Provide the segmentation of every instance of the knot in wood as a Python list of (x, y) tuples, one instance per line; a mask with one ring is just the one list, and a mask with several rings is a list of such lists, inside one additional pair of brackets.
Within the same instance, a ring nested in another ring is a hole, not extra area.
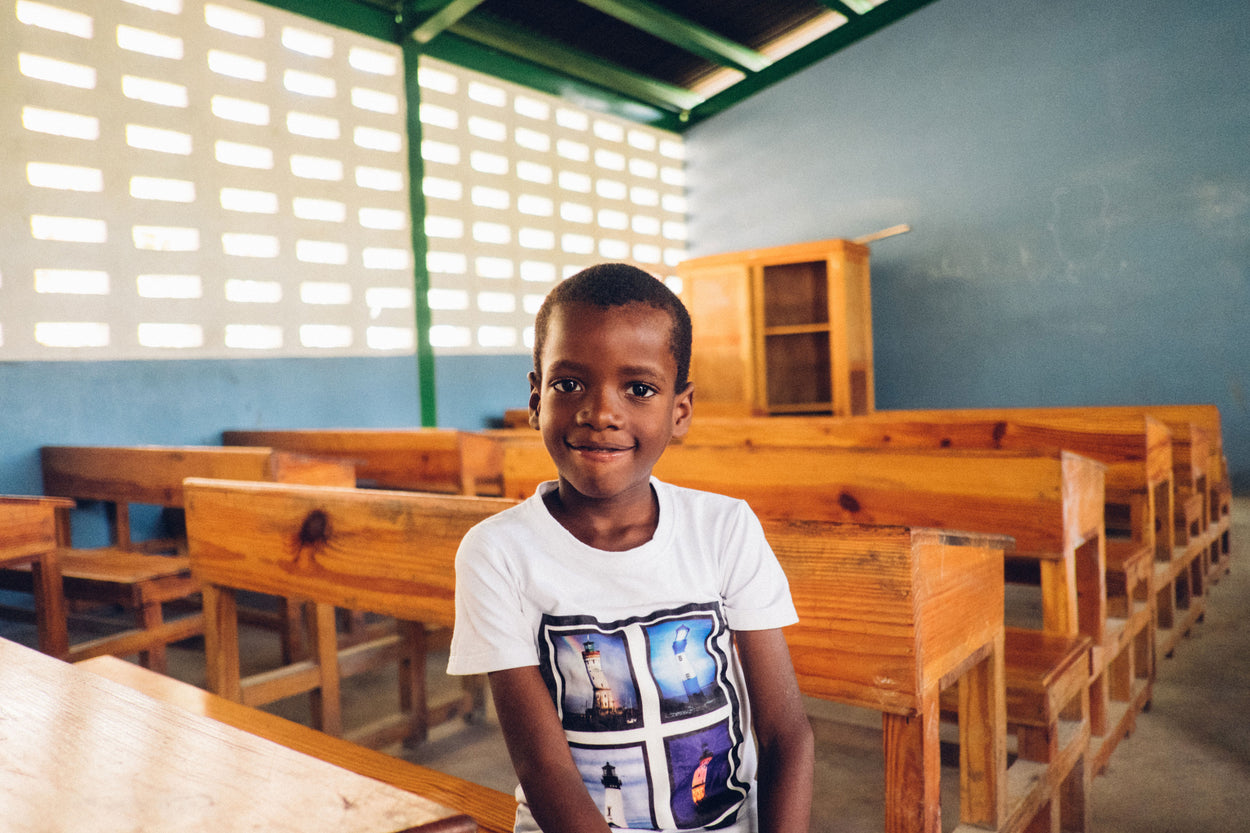
[(861, 505), (852, 495), (846, 492), (841, 492), (836, 500), (842, 508), (848, 512), (853, 513), (860, 511)]
[(304, 520), (299, 532), (299, 540), (301, 547), (314, 546), (321, 544), (328, 540), (329, 524), (329, 518), (324, 510), (318, 509), (310, 512)]
[(999, 421), (994, 424), (992, 435), (996, 448), (1001, 444), (1001, 442), (1007, 431), (1007, 423), (1004, 421)]

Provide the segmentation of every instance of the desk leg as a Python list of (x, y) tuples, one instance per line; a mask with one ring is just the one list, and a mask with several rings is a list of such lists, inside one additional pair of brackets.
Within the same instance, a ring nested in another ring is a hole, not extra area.
[(66, 611), (58, 552), (53, 548), (31, 563), (32, 579), (35, 601), (39, 648), (44, 653), (65, 660), (68, 656), (68, 637)]
[(941, 767), (939, 726), (940, 708), (939, 692), (925, 693), (919, 714), (905, 716), (889, 713), (883, 714), (883, 739), (885, 763), (885, 833), (941, 833), (940, 784)]
[(205, 583), (202, 589), (202, 605), (205, 619), (204, 628), (207, 679), (209, 690), (216, 694), (237, 702), (244, 702), (240, 678), (240, 659), (239, 655), (237, 602), (233, 590)]
[(962, 823), (997, 830), (1006, 816), (1007, 806), (1006, 781), (1007, 756), (1006, 747), (1005, 642), (1001, 631), (996, 638), (993, 651), (965, 673), (959, 682), (960, 782), (960, 811)]
[(1040, 563), (1040, 580), (1041, 586), (1043, 631), (1070, 636), (1079, 634), (1076, 554), (1070, 550), (1065, 552), (1062, 560), (1043, 559)]

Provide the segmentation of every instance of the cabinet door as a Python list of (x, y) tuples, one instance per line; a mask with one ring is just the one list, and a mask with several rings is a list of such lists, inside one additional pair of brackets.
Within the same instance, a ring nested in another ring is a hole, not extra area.
[(756, 399), (756, 378), (753, 355), (752, 322), (752, 294), (749, 268), (744, 264), (726, 264), (682, 271), (683, 300), (691, 314), (694, 338), (690, 377), (694, 384), (696, 407), (712, 412), (748, 413)]

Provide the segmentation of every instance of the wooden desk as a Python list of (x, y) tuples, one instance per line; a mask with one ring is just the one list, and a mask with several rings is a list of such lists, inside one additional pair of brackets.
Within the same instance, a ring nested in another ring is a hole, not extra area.
[(231, 700), (107, 654), (77, 663), (77, 667), (85, 669), (193, 714), (202, 715), (360, 774), (426, 797), (470, 816), (477, 821), (480, 833), (512, 833), (516, 802), (511, 793), (504, 793), (326, 734), (310, 727)]
[(56, 512), (73, 507), (73, 501), (58, 498), (20, 497), (0, 497), (0, 566), (7, 567), (30, 565), (40, 651), (64, 659), (68, 653), (68, 635), (60, 565), (56, 537)]
[(0, 798), (7, 830), (177, 831), (200, 830), (224, 833), (263, 830), (273, 833), (398, 833), (402, 831), (474, 831), (476, 825), (466, 816), (453, 826), (454, 811), (421, 797), (333, 765), (220, 722), (179, 709), (104, 678), (0, 638)]

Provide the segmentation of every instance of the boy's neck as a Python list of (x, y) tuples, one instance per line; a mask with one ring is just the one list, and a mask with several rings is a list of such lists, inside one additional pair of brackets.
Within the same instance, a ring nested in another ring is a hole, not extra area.
[(658, 526), (659, 512), (658, 497), (649, 483), (644, 494), (626, 499), (619, 497), (606, 500), (598, 500), (581, 495), (562, 481), (558, 487), (546, 493), (542, 498), (548, 511), (557, 522), (582, 543), (600, 550), (615, 552), (633, 549), (652, 540)]

